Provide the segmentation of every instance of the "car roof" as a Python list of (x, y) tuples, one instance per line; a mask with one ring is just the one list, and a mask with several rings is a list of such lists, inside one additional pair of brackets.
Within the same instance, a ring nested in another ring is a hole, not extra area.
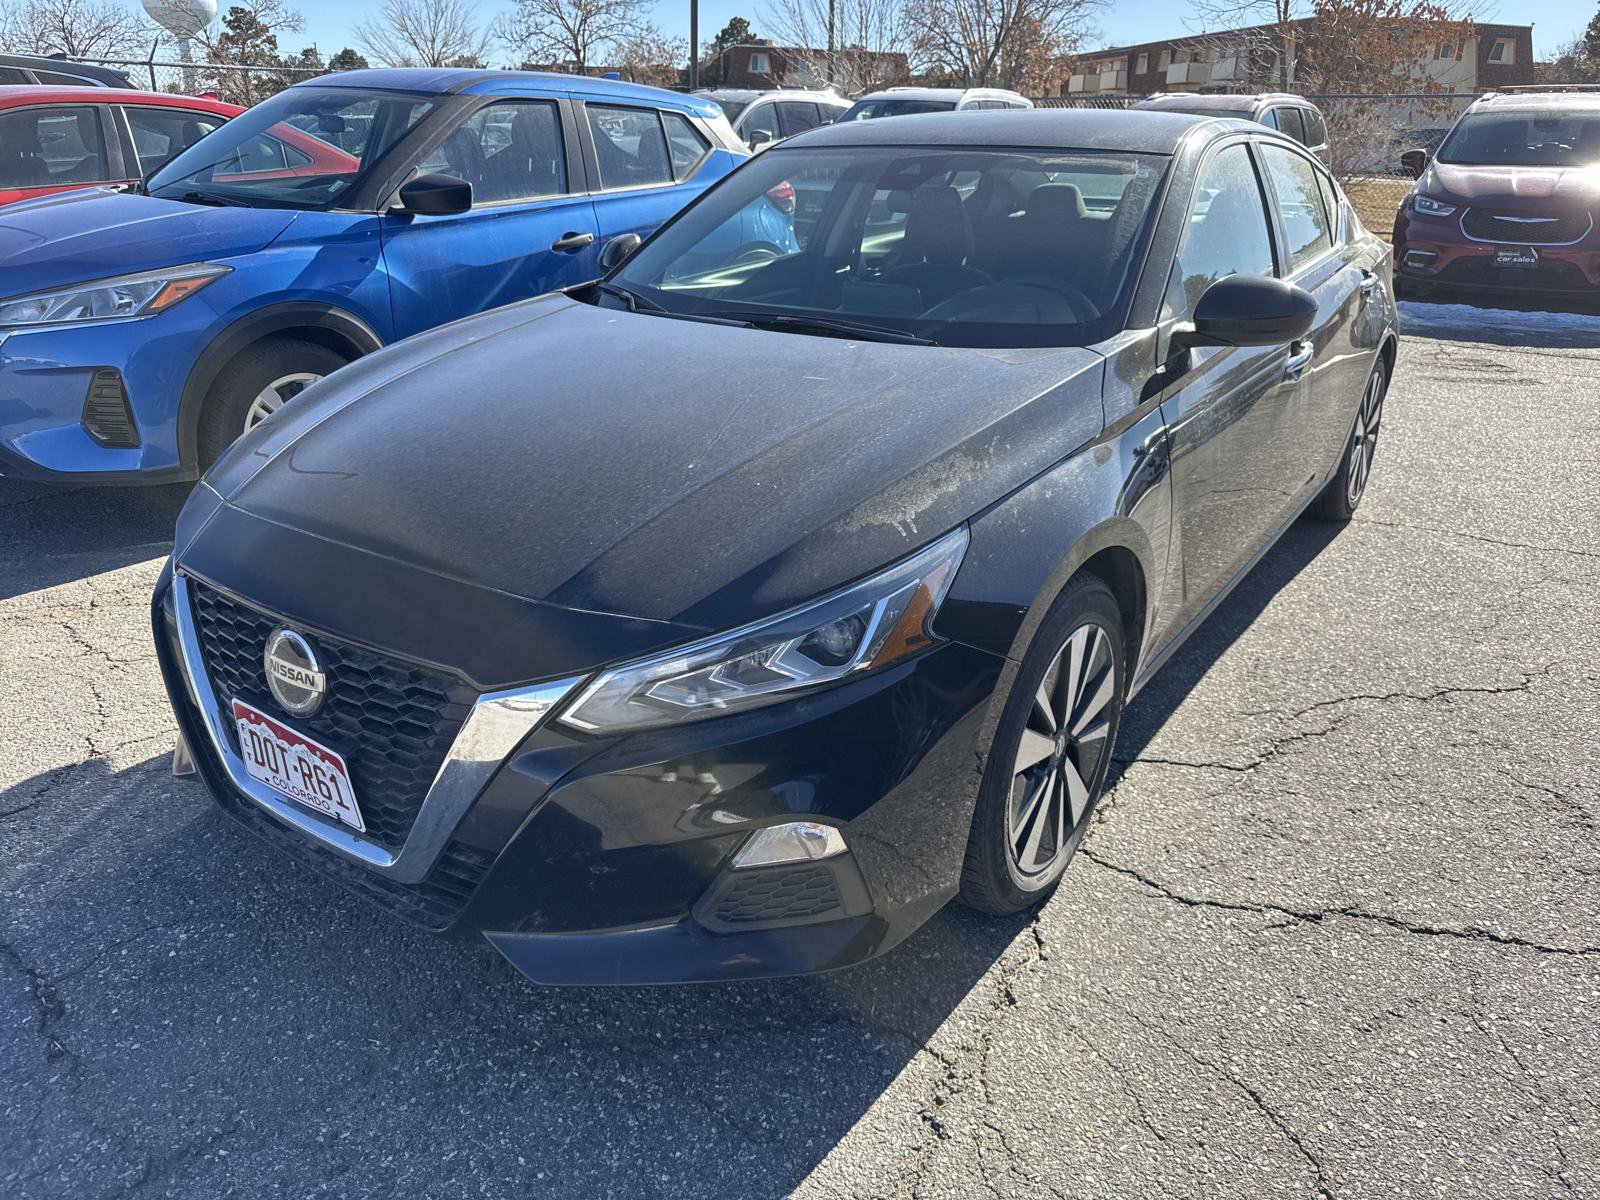
[(1262, 133), (1265, 127), (1186, 114), (1127, 110), (1037, 108), (1029, 110), (995, 110), (903, 116), (891, 120), (842, 122), (820, 127), (785, 141), (780, 148), (797, 147), (895, 145), (974, 145), (1058, 149), (1122, 150), (1129, 152), (1171, 154), (1194, 127), (1215, 124), (1219, 131), (1241, 127)]
[(121, 89), (129, 88), (131, 83), (125, 71), (115, 68), (78, 61), (64, 56), (0, 53), (0, 65), (76, 76), (90, 82), (91, 86), (113, 87)]
[(15, 107), (27, 105), (76, 103), (109, 104), (131, 104), (190, 109), (230, 115), (243, 111), (239, 106), (207, 98), (131, 89), (110, 89), (88, 85), (79, 86), (57, 85), (0, 85), (0, 107)]
[(887, 97), (958, 101), (967, 96), (998, 96), (1013, 97), (1021, 94), (1006, 89), (992, 88), (956, 88), (909, 86), (896, 86), (863, 95), (860, 100), (877, 99)]
[(1314, 108), (1314, 104), (1302, 96), (1278, 92), (1232, 93), (1211, 94), (1189, 93), (1158, 93), (1141, 100), (1135, 107), (1143, 109), (1160, 109), (1197, 112), (1226, 112), (1251, 111), (1259, 104), (1293, 104), (1298, 106)]
[(1566, 110), (1600, 110), (1600, 91), (1582, 90), (1553, 90), (1547, 91), (1490, 92), (1478, 98), (1471, 107), (1475, 109), (1490, 108), (1501, 111)]
[(712, 100), (619, 80), (547, 72), (465, 68), (370, 68), (314, 77), (297, 83), (295, 87), (341, 87), (425, 93), (434, 95), (457, 94), (484, 95), (557, 94), (643, 103), (659, 107), (671, 107), (709, 117), (722, 115)]
[(847, 105), (852, 102), (834, 91), (823, 89), (797, 89), (793, 88), (765, 89), (716, 88), (698, 90), (691, 95), (713, 99), (723, 98), (748, 100), (767, 99), (800, 98), (811, 100), (825, 100)]

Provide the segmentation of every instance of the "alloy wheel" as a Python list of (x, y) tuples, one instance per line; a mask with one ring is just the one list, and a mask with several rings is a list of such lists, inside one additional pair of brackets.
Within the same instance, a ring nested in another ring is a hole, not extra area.
[(1361, 499), (1369, 478), (1375, 454), (1381, 420), (1384, 395), (1384, 377), (1381, 371), (1374, 371), (1369, 378), (1352, 435), (1347, 473), (1347, 499), (1352, 507)]
[(322, 378), (319, 374), (308, 372), (296, 372), (281, 377), (266, 385), (256, 396), (247, 410), (243, 426), (244, 431), (248, 431), (303, 391), (306, 387)]
[(1075, 629), (1055, 655), (1034, 696), (1017, 752), (1007, 816), (1007, 842), (1016, 872), (1025, 877), (1048, 875), (1061, 861), (1079, 824), (1086, 816), (1105, 756), (1109, 753), (1112, 701), (1117, 694), (1116, 661), (1107, 632), (1098, 624), (1086, 623)]

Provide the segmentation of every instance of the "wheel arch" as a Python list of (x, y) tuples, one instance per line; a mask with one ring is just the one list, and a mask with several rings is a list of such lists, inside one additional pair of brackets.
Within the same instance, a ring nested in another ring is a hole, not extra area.
[(335, 305), (289, 302), (268, 306), (245, 315), (218, 333), (198, 356), (187, 377), (179, 404), (178, 435), (180, 460), (190, 471), (198, 467), (198, 436), (201, 413), (206, 400), (221, 375), (240, 353), (270, 337), (295, 336), (320, 344), (353, 361), (382, 347), (383, 341), (367, 322)]

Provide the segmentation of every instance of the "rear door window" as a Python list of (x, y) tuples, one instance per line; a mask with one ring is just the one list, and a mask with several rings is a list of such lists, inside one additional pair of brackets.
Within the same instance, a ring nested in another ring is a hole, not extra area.
[(7, 67), (0, 67), (0, 85), (30, 85), (34, 83), (33, 78), (25, 71), (19, 68)]
[(111, 179), (99, 110), (94, 105), (41, 107), (0, 113), (0, 187), (17, 188), (50, 187), (107, 182)]
[(185, 150), (222, 125), (223, 117), (197, 111), (136, 106), (124, 106), (139, 163), (140, 174), (148, 174), (164, 162)]
[(1276, 110), (1278, 118), (1278, 128), (1297, 141), (1305, 143), (1305, 130), (1300, 110), (1292, 107), (1281, 107)]
[(1306, 157), (1280, 145), (1262, 144), (1260, 148), (1265, 171), (1271, 183), (1284, 234), (1291, 273), (1311, 263), (1332, 247), (1332, 233), (1321, 186), (1318, 181), (1319, 172)]
[(586, 110), (599, 168), (601, 187), (608, 190), (673, 183), (674, 177), (668, 145), (659, 113), (653, 109), (588, 104)]
[(1319, 147), (1327, 143), (1327, 132), (1322, 116), (1315, 110), (1308, 109), (1300, 111), (1304, 123), (1306, 144), (1311, 147)]

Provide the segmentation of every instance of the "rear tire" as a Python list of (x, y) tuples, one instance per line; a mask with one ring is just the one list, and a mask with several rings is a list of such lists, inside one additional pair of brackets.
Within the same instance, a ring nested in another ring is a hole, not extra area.
[(1388, 370), (1381, 354), (1367, 380), (1352, 430), (1342, 452), (1339, 468), (1312, 505), (1311, 514), (1319, 520), (1342, 523), (1351, 520), (1365, 493), (1375, 458), (1388, 382)]
[(959, 897), (971, 907), (993, 914), (1018, 913), (1043, 901), (1054, 891), (1088, 828), (1108, 773), (1127, 687), (1122, 623), (1117, 599), (1099, 577), (1081, 573), (1071, 579), (1042, 622), (1017, 673), (996, 730), (984, 774), (963, 867)]
[(269, 338), (247, 348), (228, 364), (212, 388), (200, 415), (197, 447), (200, 467), (205, 469), (238, 438), (276, 408), (289, 401), (305, 387), (345, 365), (349, 359), (326, 346), (297, 338)]

